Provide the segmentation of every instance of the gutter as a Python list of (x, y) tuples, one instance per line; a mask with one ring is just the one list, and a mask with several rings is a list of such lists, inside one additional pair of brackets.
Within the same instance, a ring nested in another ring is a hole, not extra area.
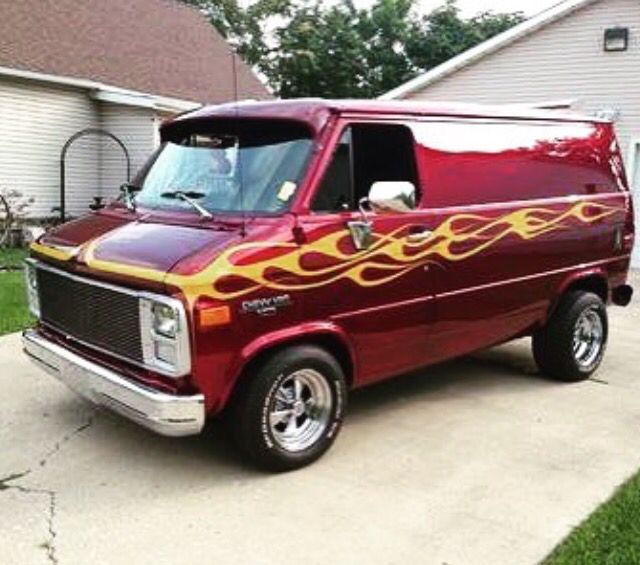
[(68, 77), (32, 71), (0, 66), (0, 77), (16, 78), (44, 83), (76, 88), (89, 91), (89, 97), (95, 100), (112, 103), (169, 112), (182, 112), (198, 108), (203, 105), (197, 102), (174, 98), (155, 95), (126, 89), (87, 79)]

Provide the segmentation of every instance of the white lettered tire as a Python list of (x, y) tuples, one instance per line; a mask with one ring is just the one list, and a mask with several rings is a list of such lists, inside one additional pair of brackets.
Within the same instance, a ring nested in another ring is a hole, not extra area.
[(346, 389), (344, 372), (340, 364), (332, 355), (322, 348), (314, 345), (296, 345), (278, 351), (258, 366), (256, 374), (247, 375), (234, 403), (229, 424), (238, 447), (252, 462), (262, 468), (274, 471), (285, 471), (300, 468), (314, 462), (328, 450), (340, 431), (346, 407)]

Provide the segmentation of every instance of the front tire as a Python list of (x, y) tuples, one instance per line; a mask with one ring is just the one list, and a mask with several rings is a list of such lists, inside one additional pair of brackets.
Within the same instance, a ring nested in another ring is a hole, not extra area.
[(286, 471), (301, 468), (315, 461), (327, 451), (340, 431), (346, 405), (346, 388), (343, 370), (335, 358), (322, 348), (310, 345), (300, 345), (281, 350), (269, 358), (260, 367), (256, 375), (249, 375), (237, 398), (230, 423), (235, 441), (242, 452), (259, 467), (273, 471)]
[(601, 363), (605, 352), (608, 334), (608, 322), (606, 306), (602, 299), (594, 293), (577, 291), (568, 293), (562, 297), (558, 306), (546, 326), (533, 335), (533, 351), (535, 360), (541, 372), (554, 379), (566, 382), (578, 382), (588, 379), (597, 369)]

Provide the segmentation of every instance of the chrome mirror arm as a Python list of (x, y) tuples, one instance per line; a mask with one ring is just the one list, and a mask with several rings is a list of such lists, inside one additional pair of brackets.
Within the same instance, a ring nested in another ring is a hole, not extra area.
[(358, 202), (358, 208), (361, 218), (360, 220), (352, 221), (348, 222), (348, 227), (350, 231), (355, 249), (361, 251), (368, 249), (372, 245), (373, 237), (372, 223), (368, 217), (365, 205), (369, 204), (369, 197), (363, 197)]
[(365, 204), (370, 207), (370, 201), (368, 196), (366, 196), (361, 198), (358, 202), (358, 209), (361, 215), (361, 221), (369, 224), (369, 220), (367, 216), (367, 211), (365, 208)]

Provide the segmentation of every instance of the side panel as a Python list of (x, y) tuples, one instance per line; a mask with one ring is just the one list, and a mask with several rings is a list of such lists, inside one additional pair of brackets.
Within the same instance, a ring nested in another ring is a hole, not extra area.
[(565, 279), (588, 265), (603, 264), (624, 254), (616, 245), (617, 233), (624, 226), (626, 197), (620, 163), (610, 158), (614, 140), (611, 128), (605, 125), (577, 124), (482, 122), (423, 122), (414, 127), (420, 155), (419, 161), (424, 197), (423, 205), (432, 211), (435, 240), (431, 242), (435, 261), (436, 321), (430, 331), (431, 348), (443, 359), (501, 342), (528, 331), (545, 319), (551, 303)]

